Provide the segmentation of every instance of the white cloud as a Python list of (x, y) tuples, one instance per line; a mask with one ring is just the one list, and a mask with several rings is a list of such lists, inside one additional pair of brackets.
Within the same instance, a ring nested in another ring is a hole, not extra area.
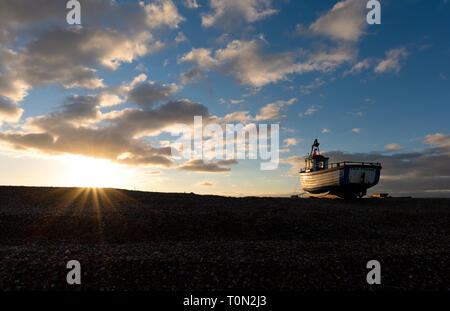
[(404, 147), (398, 144), (394, 143), (390, 144), (389, 144), (385, 146), (385, 149), (391, 151), (396, 151), (403, 150), (404, 148)]
[(103, 93), (99, 95), (99, 105), (102, 107), (109, 107), (118, 105), (124, 102), (124, 100), (117, 95), (113, 94)]
[(386, 59), (383, 60), (378, 63), (374, 70), (377, 73), (383, 73), (391, 71), (395, 72), (399, 72), (401, 68), (401, 63), (407, 58), (408, 54), (405, 48), (396, 48), (398, 49), (393, 49), (387, 52), (386, 55)]
[(241, 99), (239, 100), (232, 100), (230, 101), (232, 105), (233, 104), (239, 104), (244, 102), (246, 100)]
[(19, 102), (23, 100), (23, 98), (27, 96), (28, 91), (31, 87), (30, 84), (19, 78), (17, 73), (13, 72), (7, 72), (5, 73), (0, 73), (0, 95), (1, 95), (15, 102)]
[(179, 24), (186, 20), (178, 12), (177, 8), (174, 3), (170, 0), (157, 0), (152, 3), (146, 5), (142, 0), (140, 3), (141, 6), (145, 8), (146, 16), (146, 22), (149, 27), (154, 28), (160, 28), (166, 26), (170, 28), (178, 28)]
[(360, 133), (361, 129), (359, 128), (354, 128), (353, 127), (352, 132), (356, 133)]
[(295, 98), (293, 98), (287, 101), (279, 100), (273, 103), (268, 104), (262, 108), (260, 110), (258, 114), (255, 118), (256, 121), (271, 120), (278, 120), (286, 118), (286, 116), (281, 114), (281, 110), (287, 105), (291, 105), (298, 100)]
[(181, 32), (178, 32), (178, 33), (175, 39), (175, 42), (178, 43), (184, 42), (188, 40), (186, 36)]
[(345, 44), (340, 44), (334, 48), (325, 48), (312, 52), (309, 57), (308, 64), (310, 66), (309, 70), (316, 70), (324, 72), (330, 72), (334, 70), (340, 65), (346, 62), (350, 62), (356, 58), (359, 51), (351, 45)]
[(344, 73), (344, 75), (355, 74), (362, 72), (363, 70), (367, 70), (371, 66), (371, 62), (369, 59), (365, 59), (361, 61), (356, 63), (352, 68)]
[(284, 139), (283, 142), (285, 143), (285, 147), (288, 148), (290, 146), (296, 146), (297, 144), (297, 139), (295, 138), (286, 138), (288, 139)]
[(294, 60), (294, 56), (288, 53), (284, 54), (265, 55), (259, 53), (259, 46), (257, 41), (243, 41), (235, 40), (227, 45), (226, 49), (221, 49), (216, 51), (216, 59), (221, 65), (221, 69), (234, 75), (240, 83), (259, 87), (269, 83), (284, 79), (287, 74), (295, 72), (296, 68), (293, 66)]
[(143, 63), (139, 63), (135, 68), (135, 70), (139, 71), (144, 72), (148, 71), (148, 69)]
[(320, 109), (321, 109), (321, 106), (317, 105), (311, 105), (305, 112), (301, 113), (299, 113), (299, 117), (301, 118), (305, 116), (309, 116), (314, 114), (315, 113)]
[(365, 6), (366, 2), (359, 0), (346, 0), (336, 3), (330, 11), (326, 13), (308, 27), (315, 34), (323, 35), (335, 40), (356, 41), (364, 34), (364, 31), (367, 26), (365, 10)]
[(300, 88), (302, 93), (306, 94), (310, 94), (312, 89), (314, 89), (319, 87), (325, 84), (325, 80), (324, 82), (321, 78), (317, 78), (309, 84), (305, 85), (301, 85)]
[(236, 111), (228, 114), (221, 119), (225, 122), (230, 122), (237, 121), (245, 124), (249, 121), (256, 121), (275, 120), (279, 120), (284, 119), (288, 116), (282, 114), (282, 110), (287, 106), (291, 105), (298, 100), (296, 98), (292, 98), (292, 99), (284, 101), (285, 100), (279, 100), (275, 102), (267, 104), (259, 110), (258, 114), (254, 117), (250, 116), (248, 111)]
[(355, 57), (355, 51), (344, 45), (335, 48), (316, 51), (306, 56), (306, 60), (302, 61), (299, 60), (301, 53), (286, 52), (276, 53), (264, 53), (261, 49), (261, 40), (253, 40), (249, 41), (235, 40), (227, 44), (224, 49), (219, 49), (214, 52), (210, 49), (201, 48), (192, 50), (180, 58), (178, 62), (189, 62), (200, 70), (216, 70), (226, 75), (233, 75), (240, 84), (249, 85), (258, 88), (270, 83), (274, 83), (286, 79), (289, 74), (300, 74), (313, 71), (320, 71), (327, 72), (331, 71), (344, 62), (351, 60)]
[(211, 49), (201, 48), (196, 49), (194, 48), (189, 52), (182, 57), (179, 61), (184, 62), (189, 62), (197, 64), (200, 67), (204, 69), (210, 69), (217, 65), (218, 63), (211, 55)]
[(249, 23), (257, 21), (273, 14), (277, 13), (277, 10), (271, 8), (271, 0), (210, 0), (210, 6), (213, 12), (202, 16), (202, 25), (205, 27), (216, 25), (223, 28), (234, 28), (238, 26), (242, 20)]
[(197, 0), (185, 0), (184, 3), (184, 5), (188, 8), (192, 9), (196, 9), (200, 7), (198, 3), (197, 4)]
[(237, 111), (228, 114), (223, 117), (223, 121), (226, 123), (236, 121), (244, 124), (253, 119), (249, 114), (249, 111)]
[(450, 134), (447, 134), (437, 133), (435, 134), (431, 134), (426, 136), (424, 142), (425, 144), (434, 145), (438, 145), (442, 147), (450, 148)]

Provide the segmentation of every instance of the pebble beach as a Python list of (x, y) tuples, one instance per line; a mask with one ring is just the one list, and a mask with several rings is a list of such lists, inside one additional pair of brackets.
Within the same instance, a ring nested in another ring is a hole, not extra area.
[[(217, 291), (237, 290), (260, 291), (274, 291), (437, 290), (450, 290), (450, 268), (448, 264), (450, 256), (450, 199), (412, 199), (404, 198), (345, 200), (249, 197), (240, 198), (177, 193), (160, 193), (105, 189), (19, 187), (0, 187), (0, 291)], [(366, 263), (373, 259), (380, 261), (382, 272), (382, 284), (374, 287), (366, 283)], [(70, 260), (79, 260), (82, 271), (82, 285), (73, 286), (66, 283), (66, 263)]]

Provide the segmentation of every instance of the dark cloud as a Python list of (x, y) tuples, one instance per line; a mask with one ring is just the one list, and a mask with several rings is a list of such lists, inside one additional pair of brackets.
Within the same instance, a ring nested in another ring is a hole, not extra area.
[(33, 1), (21, 0), (6, 0), (0, 2), (0, 33), (3, 33), (4, 41), (0, 41), (0, 42), (7, 43), (11, 42), (17, 31), (22, 30), (27, 26), (32, 26), (38, 23), (53, 21), (60, 19), (65, 21), (66, 12), (65, 3), (61, 1), (47, 0), (37, 0)]
[(145, 81), (145, 82), (138, 83), (129, 91), (128, 96), (128, 100), (136, 103), (143, 108), (152, 108), (156, 104), (161, 101), (169, 98), (171, 94), (175, 93), (179, 88), (174, 84), (160, 84), (153, 82), (149, 82)]
[(151, 47), (152, 36), (147, 32), (138, 33), (133, 36), (129, 37), (115, 30), (95, 27), (87, 28), (70, 27), (51, 29), (46, 31), (24, 46), (17, 53), (7, 49), (0, 50), (0, 62), (8, 66), (0, 66), (0, 94), (15, 100), (20, 100), (26, 95), (26, 91), (33, 86), (51, 83), (58, 83), (68, 88), (77, 87), (83, 87), (92, 89), (104, 86), (103, 80), (96, 77), (96, 65), (114, 70), (123, 62), (131, 62), (135, 59), (148, 53)]
[(238, 164), (238, 161), (235, 159), (228, 159), (224, 160), (221, 160), (216, 163), (219, 165), (231, 165)]
[(56, 64), (89, 65), (99, 63), (104, 66), (109, 68), (114, 69), (122, 62), (131, 62), (136, 56), (140, 56), (145, 54), (147, 48), (146, 43), (150, 42), (152, 38), (150, 33), (143, 32), (131, 37), (113, 29), (97, 27), (69, 27), (65, 28), (54, 28), (42, 33), (34, 40), (29, 43), (24, 49), (26, 55), (32, 60), (44, 61), (48, 65)]
[(54, 139), (52, 135), (45, 133), (31, 133), (27, 134), (19, 133), (0, 133), (0, 139), (11, 144), (15, 149), (24, 150), (29, 148), (34, 149), (46, 151), (50, 153), (55, 153), (57, 152), (52, 152)]
[[(129, 63), (144, 55), (154, 52), (164, 47), (164, 42), (154, 39), (153, 28), (176, 28), (183, 19), (178, 13), (177, 9), (171, 0), (162, 0), (148, 4), (136, 2), (119, 3), (108, 0), (98, 0), (82, 1), (82, 26), (68, 26), (66, 22), (67, 9), (65, 1), (45, 0), (27, 1), (23, 0), (11, 1), (0, 1), (0, 64), (0, 95), (15, 101), (21, 101), (27, 95), (27, 91), (34, 86), (57, 83), (67, 88), (80, 87), (92, 89), (104, 87), (103, 80), (96, 76), (97, 68), (102, 67), (115, 70), (124, 62)], [(20, 37), (20, 42), (14, 39)]]
[(24, 127), (28, 132), (9, 132), (0, 134), (0, 139), (18, 149), (32, 149), (48, 154), (73, 154), (106, 159), (119, 163), (130, 165), (159, 165), (167, 167), (172, 166), (171, 153), (171, 147), (155, 148), (145, 137), (156, 135), (178, 123), (191, 124), (195, 115), (201, 115), (207, 120), (209, 116), (207, 108), (200, 104), (191, 102), (187, 100), (172, 101), (164, 104), (153, 110), (131, 109), (125, 109), (107, 114), (102, 114), (100, 110), (101, 100), (101, 95), (88, 95), (86, 96), (69, 96), (59, 111), (27, 119)]
[(4, 133), (0, 134), (0, 139), (10, 144), (17, 149), (33, 149), (48, 154), (70, 154), (81, 155), (90, 157), (107, 159), (114, 162), (131, 165), (143, 165), (148, 164), (168, 166), (172, 165), (170, 158), (170, 148), (154, 148), (143, 139), (135, 139), (121, 136), (116, 133), (110, 128), (102, 128), (98, 129), (83, 127), (77, 127), (67, 124), (52, 128), (52, 132), (59, 134), (58, 136), (48, 133)]
[(0, 97), (0, 126), (2, 122), (2, 121), (11, 122), (18, 122), (23, 113), (23, 109), (20, 108), (16, 105), (5, 99)]
[(230, 168), (223, 166), (222, 167), (219, 163), (211, 162), (206, 162), (200, 159), (193, 159), (184, 163), (177, 168), (180, 170), (197, 172), (218, 173), (227, 172), (231, 170)]
[(118, 132), (130, 137), (137, 134), (158, 135), (163, 129), (168, 129), (178, 123), (187, 124), (192, 124), (195, 116), (202, 116), (205, 120), (210, 116), (207, 108), (199, 103), (195, 103), (185, 99), (176, 101), (172, 101), (157, 107), (158, 108), (152, 110), (130, 109), (125, 109), (119, 112), (108, 120)]
[[(176, 28), (180, 22), (184, 20), (179, 14), (176, 7), (171, 0), (163, 0), (147, 4), (136, 1), (119, 2), (108, 0), (90, 0), (86, 1), (80, 1), (81, 5), (82, 26), (89, 26), (102, 24), (108, 27), (124, 30), (128, 30), (130, 34), (145, 28), (159, 28), (163, 27)], [(34, 35), (36, 30), (40, 27), (47, 26), (67, 26), (66, 17), (68, 10), (66, 6), (67, 1), (61, 0), (5, 0), (0, 2), (0, 42), (9, 43), (14, 43), (14, 39), (19, 35)]]
[(188, 71), (181, 74), (181, 79), (182, 83), (186, 84), (191, 83), (197, 80), (205, 77), (205, 75), (199, 68), (195, 67), (192, 68), (188, 70)]
[(99, 106), (99, 96), (84, 96), (72, 95), (67, 99), (66, 104), (62, 105), (63, 110), (58, 114), (66, 120), (84, 120), (82, 121), (90, 120), (94, 120), (98, 119), (100, 115)]
[[(146, 80), (145, 74), (138, 77), (132, 82), (118, 87), (106, 87), (101, 78), (97, 77), (97, 68), (115, 70), (123, 63), (129, 63), (164, 46), (162, 42), (155, 39), (153, 30), (165, 28), (176, 29), (183, 20), (172, 0), (161, 0), (150, 2), (134, 2), (120, 3), (108, 0), (98, 0), (82, 1), (82, 26), (67, 26), (65, 1), (41, 0), (29, 1), (17, 0), (0, 2), (0, 116), (0, 122), (19, 121), (23, 111), (15, 102), (20, 102), (34, 86), (56, 83), (68, 88), (79, 87), (90, 89), (98, 89), (95, 95), (71, 95), (55, 110), (47, 114), (27, 118), (25, 124), (13, 131), (0, 132), (0, 141), (17, 149), (26, 150), (30, 149), (47, 154), (73, 154), (105, 159), (129, 165), (151, 165), (173, 166), (170, 147), (155, 148), (148, 138), (170, 129), (177, 123), (192, 124), (194, 116), (202, 116), (206, 122), (211, 117), (206, 106), (185, 99), (170, 100), (171, 95), (179, 89), (175, 84), (162, 84)], [(125, 102), (138, 104), (138, 108), (113, 109), (106, 113), (101, 110), (107, 107), (112, 107)]]

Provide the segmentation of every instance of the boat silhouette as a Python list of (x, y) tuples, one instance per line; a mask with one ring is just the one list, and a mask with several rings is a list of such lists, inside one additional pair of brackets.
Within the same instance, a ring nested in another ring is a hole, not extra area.
[(305, 158), (305, 167), (300, 170), (299, 175), (300, 180), (303, 190), (311, 197), (334, 198), (343, 198), (347, 199), (360, 198), (367, 194), (367, 189), (373, 187), (379, 182), (381, 167), (381, 163), (361, 162), (347, 161), (332, 163), (329, 164), (329, 158), (321, 154), (319, 148), (319, 141), (315, 139), (310, 152)]

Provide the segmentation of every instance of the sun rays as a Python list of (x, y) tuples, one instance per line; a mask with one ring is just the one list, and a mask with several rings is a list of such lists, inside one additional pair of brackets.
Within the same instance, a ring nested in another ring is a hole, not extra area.
[(87, 242), (96, 242), (103, 246), (105, 239), (105, 228), (108, 216), (121, 219), (121, 206), (138, 205), (136, 199), (129, 195), (123, 190), (108, 188), (85, 187), (83, 188), (57, 188), (46, 196), (42, 198), (45, 203), (53, 206), (51, 213), (51, 217), (46, 218), (44, 222), (40, 223), (32, 236), (30, 241), (35, 238), (56, 231), (54, 230), (64, 224), (70, 218), (72, 223), (66, 225), (82, 228), (81, 232), (84, 232), (89, 239)]

